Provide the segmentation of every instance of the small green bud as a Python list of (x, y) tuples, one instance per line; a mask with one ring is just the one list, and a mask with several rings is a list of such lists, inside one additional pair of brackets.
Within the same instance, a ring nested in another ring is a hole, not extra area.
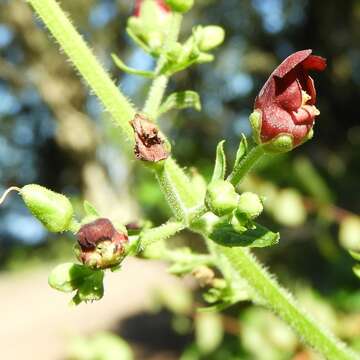
[(210, 26), (202, 27), (204, 28), (200, 27), (198, 29), (198, 35), (201, 39), (198, 45), (200, 50), (206, 52), (211, 50), (217, 47), (223, 43), (225, 37), (225, 33), (224, 29), (219, 26), (211, 25)]
[(263, 205), (261, 200), (259, 196), (256, 194), (249, 192), (245, 192), (239, 196), (239, 199), (237, 208), (237, 212), (245, 216), (246, 219), (251, 220), (252, 220), (259, 216), (263, 210)]
[(208, 207), (213, 213), (219, 216), (225, 215), (229, 213), (236, 208), (238, 200), (238, 195), (235, 190), (234, 186), (230, 183), (226, 181), (222, 180), (217, 180), (209, 184), (205, 200)]
[(46, 188), (36, 184), (30, 184), (25, 186), (20, 190), (20, 194), (31, 213), (51, 232), (62, 232), (68, 230), (72, 221), (73, 215), (73, 208), (68, 198), (61, 194), (51, 191)]
[(182, 13), (186, 13), (187, 12), (192, 8), (194, 4), (194, 0), (165, 0), (166, 4), (174, 11)]

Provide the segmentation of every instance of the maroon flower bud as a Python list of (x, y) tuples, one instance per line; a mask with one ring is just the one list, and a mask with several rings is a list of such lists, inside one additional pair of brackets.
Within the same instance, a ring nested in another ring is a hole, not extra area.
[[(154, 0), (158, 6), (158, 7), (163, 15), (167, 15), (170, 11), (170, 8), (166, 5), (165, 0)], [(140, 16), (142, 7), (142, 5), (144, 2), (144, 0), (135, 0), (135, 5), (134, 16)]]
[(125, 245), (128, 241), (128, 236), (124, 233), (118, 232), (107, 218), (100, 218), (81, 227), (77, 234), (78, 245), (76, 248), (78, 259), (84, 264), (93, 268), (107, 268), (119, 264), (124, 254), (125, 249)]
[(270, 143), (274, 145), (276, 140), (282, 151), (290, 150), (294, 147), (299, 145), (310, 137), (314, 123), (315, 116), (321, 114), (315, 106), (316, 100), (316, 92), (313, 79), (308, 74), (309, 70), (322, 71), (326, 68), (326, 60), (320, 56), (311, 55), (312, 51), (309, 49), (296, 52), (288, 57), (275, 69), (266, 82), (260, 92), (255, 101), (255, 110), (251, 116), (250, 119), (255, 132), (255, 138), (258, 143), (263, 144)]

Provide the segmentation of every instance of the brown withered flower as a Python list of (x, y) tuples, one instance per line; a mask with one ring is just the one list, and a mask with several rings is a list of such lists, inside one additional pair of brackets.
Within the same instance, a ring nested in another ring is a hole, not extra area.
[(111, 221), (105, 218), (100, 218), (82, 226), (76, 235), (78, 242), (76, 249), (78, 259), (84, 264), (93, 268), (100, 268), (102, 269), (114, 266), (120, 263), (123, 257), (125, 249), (125, 245), (128, 241), (128, 237), (125, 233), (119, 232), (116, 230)]
[(134, 118), (130, 123), (134, 130), (135, 136), (135, 145), (134, 150), (136, 158), (142, 160), (152, 162), (157, 162), (164, 159), (168, 158), (169, 154), (164, 140), (159, 133), (159, 131), (155, 124), (149, 120), (142, 114), (136, 114)]

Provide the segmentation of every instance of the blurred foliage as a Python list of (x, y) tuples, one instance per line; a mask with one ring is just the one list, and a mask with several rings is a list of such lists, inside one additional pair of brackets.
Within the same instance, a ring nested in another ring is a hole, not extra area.
[[(162, 127), (172, 140), (175, 155), (183, 166), (196, 166), (209, 180), (217, 142), (223, 138), (227, 139), (225, 150), (229, 158), (234, 160), (241, 133), (249, 134), (250, 129), (247, 121), (255, 96), (276, 64), (293, 51), (309, 48), (328, 59), (328, 70), (316, 78), (320, 116), (317, 122), (313, 140), (289, 154), (268, 158), (257, 166), (255, 173), (243, 182), (241, 189), (258, 193), (265, 198), (264, 224), (282, 234), (280, 244), (270, 249), (257, 251), (258, 255), (271, 265), (280, 279), (299, 295), (309, 294), (308, 286), (313, 287), (320, 305), (333, 321), (338, 335), (360, 347), (358, 322), (360, 310), (360, 283), (350, 269), (356, 262), (345, 249), (358, 250), (360, 245), (359, 215), (360, 205), (360, 110), (357, 106), (360, 86), (360, 1), (260, 0), (198, 0), (186, 19), (184, 32), (188, 35), (194, 23), (222, 25), (226, 31), (225, 43), (215, 52), (216, 61), (176, 75), (168, 93), (193, 89), (201, 95), (202, 111), (187, 110), (166, 114), (161, 120)], [(104, 213), (111, 212), (121, 219), (136, 220), (140, 216), (159, 224), (168, 217), (169, 211), (152, 176), (146, 169), (138, 168), (122, 149), (117, 130), (110, 126), (96, 99), (88, 93), (69, 64), (43, 30), (25, 3), (20, 0), (0, 0), (0, 191), (10, 186), (35, 182), (79, 199), (86, 198)], [(228, 310), (232, 320), (209, 335), (195, 332), (195, 342), (183, 351), (182, 360), (199, 359), (261, 359), (256, 351), (260, 347), (271, 349), (268, 359), (316, 359), (307, 350), (298, 346), (290, 332), (275, 318), (262, 310), (242, 305), (239, 318), (239, 308)], [(151, 70), (154, 62), (134, 45), (124, 31), (126, 19), (132, 12), (132, 0), (63, 0), (62, 4), (101, 60), (139, 107), (149, 87), (149, 81), (136, 76), (122, 74), (111, 61), (111, 53), (119, 54), (130, 67)], [(0, 209), (0, 268), (23, 268), (24, 264), (50, 260), (70, 254), (71, 239), (48, 237), (39, 224), (26, 211), (15, 194)], [(195, 327), (219, 327), (218, 319), (205, 316), (195, 321)], [(186, 332), (186, 321), (175, 321), (175, 328)], [(187, 306), (177, 304), (171, 311)]]
[(72, 340), (69, 351), (68, 360), (113, 360), (117, 359), (126, 360), (133, 360), (134, 358), (132, 351), (125, 341), (118, 337), (110, 333), (104, 333), (99, 333), (90, 338), (77, 337)]

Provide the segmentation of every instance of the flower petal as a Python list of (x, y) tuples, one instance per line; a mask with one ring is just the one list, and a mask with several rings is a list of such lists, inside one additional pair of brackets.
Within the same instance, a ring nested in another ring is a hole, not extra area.
[(306, 106), (299, 108), (297, 112), (294, 112), (291, 114), (296, 125), (303, 124), (312, 124), (314, 120), (315, 115), (314, 111), (311, 106), (307, 106), (306, 104)]
[(313, 123), (309, 124), (299, 125), (295, 125), (292, 131), (292, 133), (291, 135), (293, 136), (294, 146), (296, 146), (302, 143), (305, 137), (306, 137), (313, 125)]
[(262, 141), (266, 142), (274, 138), (280, 134), (291, 134), (294, 127), (294, 123), (290, 113), (278, 106), (274, 105), (266, 108), (262, 110), (262, 120), (260, 136)]
[(311, 55), (303, 61), (302, 65), (305, 70), (323, 71), (326, 67), (327, 66), (326, 61), (326, 59), (322, 57), (314, 55)]
[(301, 105), (302, 101), (302, 96), (300, 83), (297, 79), (293, 80), (290, 84), (286, 82), (284, 83), (282, 79), (274, 78), (279, 80), (275, 80), (276, 86), (276, 102), (284, 109), (290, 111), (294, 111), (298, 110)]
[(309, 95), (311, 98), (307, 103), (311, 105), (315, 105), (316, 101), (316, 91), (313, 80), (309, 75), (306, 80), (306, 86), (305, 90)]
[(311, 55), (312, 51), (311, 49), (306, 49), (308, 50), (302, 50), (294, 53), (286, 58), (276, 69), (273, 74), (273, 76), (280, 78), (282, 78), (286, 75), (298, 65), (302, 63)]

